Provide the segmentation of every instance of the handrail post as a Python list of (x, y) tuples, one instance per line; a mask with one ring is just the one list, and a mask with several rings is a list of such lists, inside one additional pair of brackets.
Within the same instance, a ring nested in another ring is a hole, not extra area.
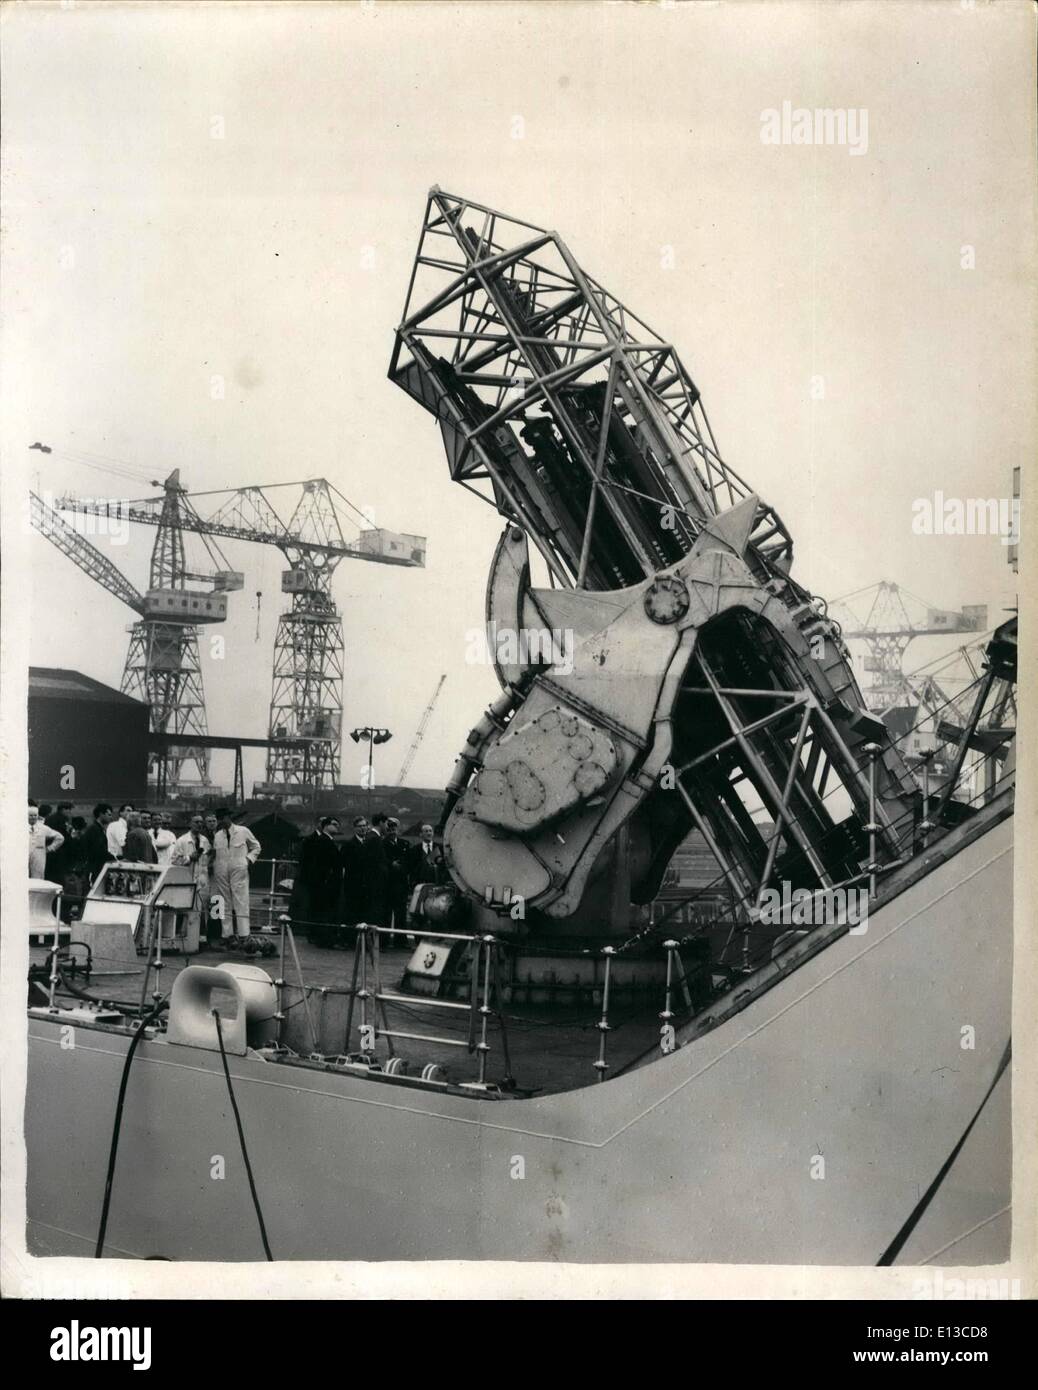
[(367, 985), (368, 932), (369, 928), (367, 924), (357, 924), (357, 942), (360, 952), (360, 988), (357, 995), (360, 1002), (359, 1048), (362, 1053), (369, 1053), (369, 1049), (365, 1046), (368, 1028), (368, 1016), (367, 1007), (369, 996)]
[(58, 893), (51, 909), (57, 909), (55, 913), (53, 942), (50, 955), (50, 967), (48, 1009), (52, 1012), (57, 1012), (55, 1002), (57, 985), (59, 980), (58, 959), (60, 943), (61, 918), (60, 914), (61, 894)]
[(750, 943), (752, 926), (752, 922), (748, 917), (741, 934), (742, 938), (742, 957), (741, 968), (744, 974), (751, 974), (750, 955)]
[(868, 864), (870, 901), (874, 899), (876, 894), (876, 873), (878, 866), (876, 859), (877, 840), (876, 835), (880, 828), (877, 822), (876, 777), (876, 759), (881, 751), (880, 745), (870, 742), (865, 745), (863, 750), (869, 757), (869, 820), (865, 827), (869, 835), (869, 860)]
[(289, 920), (288, 914), (281, 914), (279, 918), (281, 931), (279, 965), (278, 976), (274, 982), (277, 992), (277, 1010), (275, 1016), (277, 1023), (277, 1033), (276, 1040), (279, 1047), (283, 1044), (283, 1031), (284, 1021), (286, 1017), (284, 992), (286, 987), (285, 972), (286, 933)]
[(660, 1048), (665, 1055), (674, 1050), (675, 1035), (672, 1020), (674, 1016), (672, 1009), (672, 990), (674, 957), (678, 947), (677, 940), (669, 939), (662, 943), (666, 953), (666, 973), (664, 1009), (659, 1015), (661, 1021), (660, 1036)]
[(610, 1029), (608, 1014), (610, 987), (611, 962), (615, 952), (613, 947), (607, 946), (601, 951), (605, 961), (604, 970), (602, 1005), (602, 1014), (597, 1026), (600, 1036), (598, 1058), (593, 1064), (598, 1074), (598, 1081), (603, 1082), (609, 1065), (607, 1059), (607, 1036)]
[(479, 1061), (479, 1084), (484, 1086), (486, 1078), (487, 1055), (489, 1051), (489, 1045), (487, 1041), (489, 1013), (491, 954), (496, 943), (493, 935), (488, 934), (483, 936), (481, 942), (484, 954), (483, 969), (482, 1003), (479, 1010), (481, 1018), (480, 1031), (480, 1040), (477, 1046)]
[(930, 786), (930, 768), (934, 753), (929, 752), (922, 755), (924, 784), (923, 789), (923, 818), (919, 827), (922, 833), (922, 845), (925, 850), (928, 846), (929, 836), (935, 825), (929, 818)]
[(156, 956), (155, 960), (156, 980), (156, 989), (155, 998), (157, 1003), (160, 996), (159, 987), (163, 965), (162, 954), (162, 938), (165, 909), (154, 905), (151, 910), (155, 913), (156, 923), (155, 942)]
[[(161, 926), (157, 911), (153, 906), (144, 908), (148, 923), (146, 940), (144, 976), (140, 1001), (140, 1011), (144, 1012), (152, 968), (161, 969), (161, 947), (155, 945), (155, 935), (157, 931), (161, 934)], [(156, 1001), (162, 996), (158, 989), (159, 975), (156, 974), (156, 990), (153, 996)], [(153, 957), (153, 951), (157, 951), (157, 959)]]

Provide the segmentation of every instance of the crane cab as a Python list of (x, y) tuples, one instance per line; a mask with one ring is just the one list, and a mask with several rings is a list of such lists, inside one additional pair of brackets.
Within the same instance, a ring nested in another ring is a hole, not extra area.
[(143, 615), (145, 619), (192, 624), (225, 621), (227, 616), (227, 598), (224, 594), (182, 589), (150, 589), (145, 593)]

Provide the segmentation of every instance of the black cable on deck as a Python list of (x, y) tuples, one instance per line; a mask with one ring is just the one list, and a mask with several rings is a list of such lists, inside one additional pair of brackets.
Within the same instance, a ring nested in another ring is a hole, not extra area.
[(213, 1010), (222, 1062), (244, 1162), (253, 1202), (257, 1217), (264, 1249), (267, 1260), (273, 1262), (274, 1258), (269, 1245), (263, 1216), (248, 1155), (244, 1133), (235, 1096), (223, 1041), (220, 1015), (217, 1010)]
[(130, 1070), (137, 1046), (146, 1028), (167, 1006), (169, 1000), (163, 999), (142, 1017), (129, 1046), (123, 1068), (117, 1099), (99, 1230), (94, 1255), (94, 1259), (102, 1257), (111, 1199), (121, 1128), (124, 1103)]
[(1007, 1044), (994, 1077), (979, 1106), (957, 1143), (895, 1237), (877, 1262), (877, 1266), (891, 1266), (912, 1233), (925, 1213), (954, 1163), (999, 1082), (1011, 1059), (1011, 1040)]

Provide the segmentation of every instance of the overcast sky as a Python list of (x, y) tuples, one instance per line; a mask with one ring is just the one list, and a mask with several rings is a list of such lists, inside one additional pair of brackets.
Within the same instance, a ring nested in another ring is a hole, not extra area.
[[(465, 665), (465, 633), (482, 622), (486, 571), (501, 525), (495, 513), (450, 481), (435, 423), (385, 377), (431, 183), (559, 231), (583, 265), (677, 348), (700, 388), (722, 453), (781, 514), (796, 539), (798, 578), (829, 598), (887, 577), (943, 607), (988, 602), (996, 619), (1015, 591), (998, 538), (912, 535), (912, 501), (932, 495), (1002, 497), (1033, 438), (1034, 324), (1030, 282), (1033, 23), (1030, 6), (941, 4), (652, 6), (440, 5), (5, 8), (3, 19), (5, 214), (4, 448), (7, 472), (50, 490), (143, 497), (151, 488), (83, 465), (125, 463), (159, 480), (176, 466), (192, 490), (325, 476), (386, 527), (429, 536), (425, 573), (343, 561), (335, 582), (346, 638), (345, 724), (382, 723), (395, 730), (381, 772), (394, 776), (441, 671), (449, 678), (410, 781), (442, 786), (463, 738), (497, 688), (489, 669)], [(30, 662), (75, 668), (118, 687), (132, 614), (38, 536), (11, 540), (10, 563), (32, 565)], [(247, 574), (245, 591), (231, 596), (226, 661), (204, 664), (211, 733), (265, 734), (282, 559), (272, 548), (227, 544), (228, 559)], [(867, 110), (868, 149), (762, 144), (761, 112), (791, 106)], [(153, 531), (106, 552), (143, 588)], [(346, 741), (342, 780), (357, 781), (361, 758)], [(225, 398), (212, 399), (212, 376), (226, 379)], [(54, 447), (52, 456), (26, 452), (35, 439)], [(812, 399), (812, 377), (824, 378), (824, 399)]]

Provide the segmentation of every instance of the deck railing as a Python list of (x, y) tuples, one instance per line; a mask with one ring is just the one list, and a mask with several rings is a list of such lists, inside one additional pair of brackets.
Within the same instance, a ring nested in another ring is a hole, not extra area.
[[(421, 925), (422, 941), (466, 943), (472, 948), (469, 1002), (397, 993), (382, 984), (382, 940), (415, 935), (414, 928), (356, 924), (352, 977), (347, 991), (348, 1001), (342, 1059), (358, 1056), (373, 1063), (379, 1041), (385, 1041), (388, 1054), (386, 1069), (391, 1075), (402, 1069), (394, 1047), (397, 1040), (423, 1042), (438, 1046), (461, 1048), (477, 1055), (478, 1080), (461, 1084), (471, 1088), (491, 1089), (487, 1079), (487, 1065), (491, 1047), (489, 1029), (491, 1017), (497, 1017), (506, 1072), (509, 1060), (503, 1015), (491, 1003), (498, 978), (498, 940), (491, 934), (468, 934), (433, 930)], [(469, 1015), (468, 1038), (407, 1030), (390, 1025), (386, 1005), (429, 1008)], [(305, 1005), (306, 993), (289, 917), (282, 913), (279, 924), (282, 930), (281, 973), (275, 983), (283, 997), (278, 1007), (279, 1043), (285, 1015), (283, 993), (287, 985), (284, 975), (287, 942), (292, 953)], [(423, 1072), (424, 1080), (445, 1080), (442, 1069), (431, 1063)], [(317, 1033), (307, 1006), (308, 1029), (316, 1051)]]

